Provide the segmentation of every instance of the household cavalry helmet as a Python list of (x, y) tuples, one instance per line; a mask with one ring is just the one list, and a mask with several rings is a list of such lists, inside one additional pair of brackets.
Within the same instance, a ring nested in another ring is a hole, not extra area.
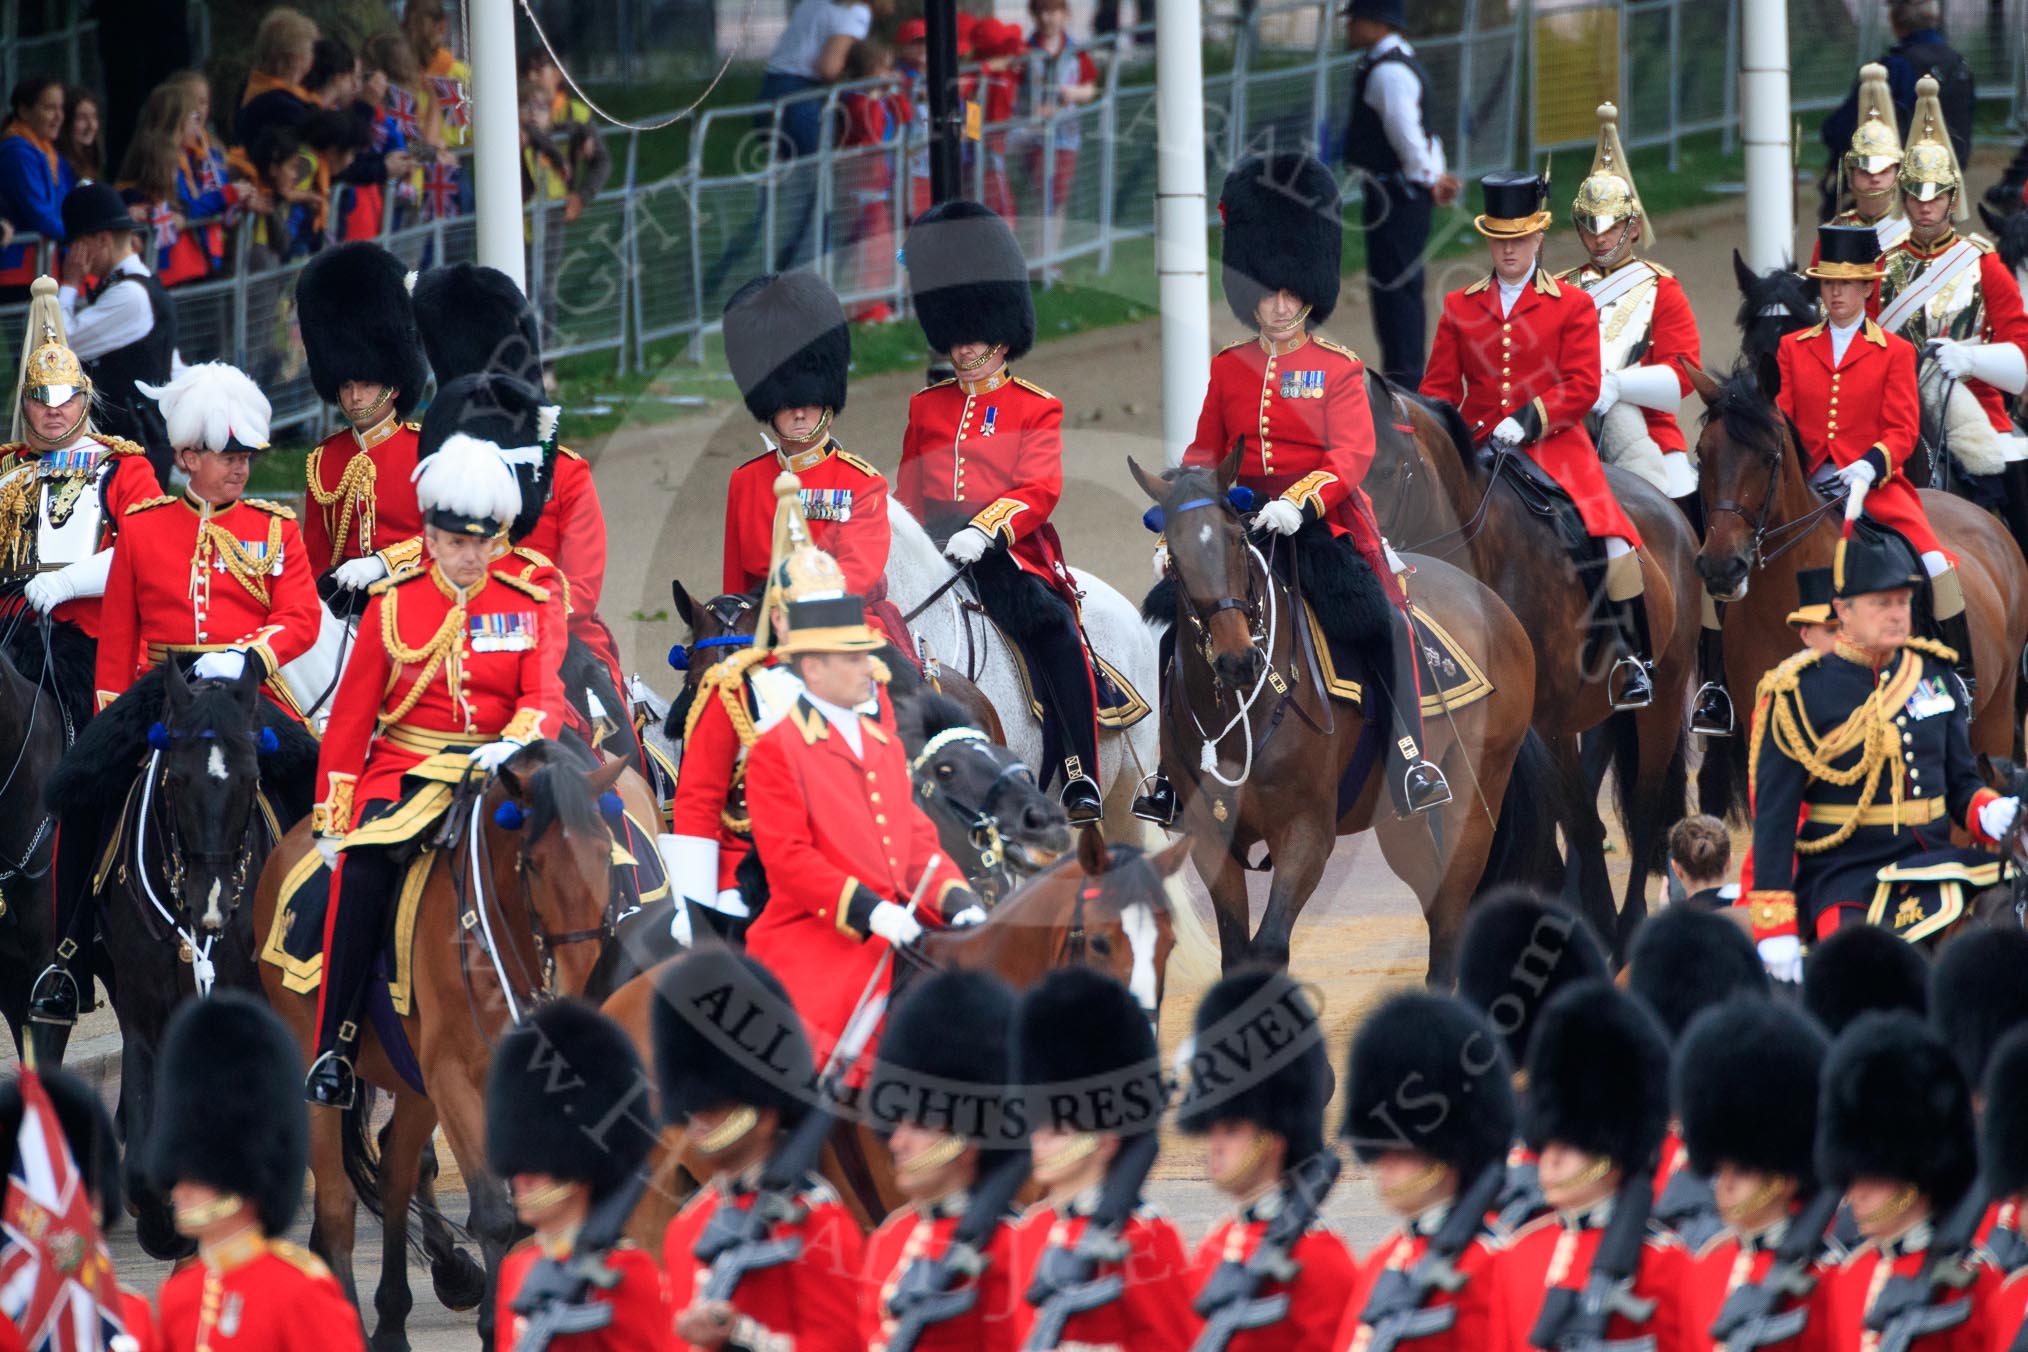
[[(53, 277), (40, 276), (30, 285), (31, 297), (9, 440), (21, 441), (23, 417), (21, 401), (28, 398), (52, 407), (59, 407), (81, 392), (89, 396), (92, 385), (78, 357), (67, 344), (58, 296), (59, 286)], [(84, 430), (90, 403), (89, 397), (80, 408), (79, 425), (72, 434)]]
[(1942, 114), (1937, 79), (1926, 75), (1917, 82), (1917, 100), (1911, 118), (1911, 134), (1901, 161), (1898, 182), (1902, 193), (1919, 201), (1928, 202), (1946, 192), (1954, 195), (1952, 219), (1964, 219), (1970, 212), (1962, 188), (1962, 175)]
[(1848, 173), (1854, 170), (1876, 173), (1903, 162), (1904, 152), (1885, 65), (1870, 61), (1860, 69), (1857, 99), (1857, 121), (1850, 145), (1842, 160), (1842, 168)]
[(1572, 207), (1573, 223), (1594, 234), (1601, 234), (1622, 222), (1635, 221), (1611, 257), (1598, 262), (1618, 262), (1645, 234), (1646, 216), (1618, 130), (1618, 111), (1611, 102), (1600, 104), (1596, 111), (1599, 125), (1593, 162), (1587, 176), (1580, 183)]

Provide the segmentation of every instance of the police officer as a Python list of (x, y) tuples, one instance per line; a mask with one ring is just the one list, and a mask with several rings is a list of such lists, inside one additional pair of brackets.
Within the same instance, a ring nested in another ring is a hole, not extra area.
[(144, 228), (128, 212), (119, 192), (104, 182), (90, 182), (71, 190), (62, 204), (66, 247), (58, 301), (71, 346), (93, 381), (101, 422), (111, 431), (145, 446), (159, 482), (169, 479), (171, 449), (153, 400), (138, 390), (141, 382), (163, 385), (171, 378), (176, 347), (175, 312), (161, 283), (143, 259), (135, 235)]

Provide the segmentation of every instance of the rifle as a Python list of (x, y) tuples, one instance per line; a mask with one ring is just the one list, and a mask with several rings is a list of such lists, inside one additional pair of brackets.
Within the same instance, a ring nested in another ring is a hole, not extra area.
[(693, 1255), (710, 1269), (700, 1301), (730, 1301), (746, 1274), (792, 1261), (802, 1253), (801, 1237), (769, 1238), (775, 1224), (800, 1219), (803, 1210), (795, 1200), (807, 1176), (815, 1169), (835, 1119), (829, 1106), (813, 1108), (767, 1159), (751, 1205), (745, 1208), (721, 1204), (714, 1212), (704, 1232), (693, 1247)]
[(1373, 1331), (1366, 1352), (1391, 1352), (1401, 1344), (1451, 1329), (1458, 1312), (1454, 1305), (1425, 1308), (1430, 1295), (1438, 1289), (1452, 1295), (1463, 1288), (1466, 1278), (1454, 1266), (1455, 1260), (1485, 1230), (1485, 1219), (1505, 1187), (1508, 1174), (1504, 1161), (1496, 1161), (1486, 1166), (1454, 1202), (1452, 1209), (1412, 1269), (1384, 1269), (1359, 1319)]
[(607, 1265), (606, 1259), (623, 1236), (625, 1226), (648, 1182), (645, 1173), (638, 1170), (591, 1207), (569, 1255), (561, 1259), (544, 1256), (531, 1268), (511, 1303), (511, 1309), (525, 1318), (524, 1329), (514, 1345), (514, 1352), (543, 1352), (557, 1335), (590, 1332), (607, 1326), (613, 1317), (614, 1306), (591, 1298), (593, 1290), (612, 1290), (620, 1280), (620, 1273)]
[(1617, 1315), (1637, 1324), (1645, 1324), (1654, 1314), (1655, 1301), (1631, 1294), (1646, 1238), (1653, 1197), (1652, 1176), (1645, 1170), (1624, 1179), (1582, 1289), (1551, 1288), (1529, 1338), (1529, 1345), (1550, 1352), (1600, 1352), (1635, 1341), (1653, 1348), (1653, 1336), (1636, 1340), (1609, 1340), (1606, 1335), (1612, 1317)]
[(1539, 1182), (1538, 1166), (1531, 1161), (1506, 1167), (1502, 1186), (1492, 1209), (1496, 1211), (1499, 1227), (1504, 1231), (1515, 1231), (1546, 1209)]
[(1190, 1352), (1223, 1352), (1236, 1333), (1271, 1326), (1285, 1318), (1291, 1300), (1287, 1292), (1264, 1298), (1257, 1293), (1268, 1282), (1289, 1283), (1301, 1269), (1289, 1254), (1316, 1219), (1322, 1203), (1336, 1181), (1342, 1166), (1338, 1155), (1326, 1149), (1291, 1169), (1281, 1192), (1283, 1206), (1266, 1227), (1259, 1244), (1247, 1261), (1225, 1260), (1216, 1267), (1192, 1306), (1207, 1322)]
[(966, 1314), (976, 1305), (981, 1291), (975, 1280), (990, 1262), (984, 1254), (1030, 1172), (1030, 1156), (1025, 1150), (1012, 1152), (980, 1180), (941, 1257), (917, 1257), (904, 1272), (887, 1306), (897, 1325), (885, 1344), (889, 1352), (910, 1352), (926, 1329)]
[(1054, 1246), (1043, 1251), (1025, 1300), (1038, 1311), (1024, 1348), (1031, 1352), (1046, 1352), (1062, 1343), (1064, 1328), (1072, 1316), (1101, 1308), (1119, 1299), (1124, 1291), (1124, 1276), (1117, 1271), (1101, 1278), (1093, 1276), (1099, 1264), (1121, 1262), (1129, 1251), (1120, 1234), (1138, 1204), (1140, 1191), (1159, 1151), (1159, 1132), (1151, 1129), (1124, 1140), (1104, 1182), (1099, 1202), (1074, 1249)]
[[(1866, 1315), (1865, 1328), (1878, 1333), (1877, 1352), (1908, 1352), (1918, 1338), (1953, 1328), (1967, 1321), (1973, 1313), (1973, 1298), (1965, 1290), (1977, 1275), (1964, 1261), (1972, 1254), (1976, 1232), (1986, 1210), (1987, 1191), (1982, 1183), (1975, 1183), (1936, 1229), (1914, 1276), (1890, 1276)], [(1954, 1300), (1944, 1298), (1951, 1292), (1962, 1293)]]
[(1710, 1330), (1710, 1336), (1727, 1352), (1749, 1352), (1793, 1339), (1802, 1335), (1809, 1315), (1807, 1306), (1799, 1303), (1787, 1311), (1776, 1313), (1784, 1300), (1800, 1301), (1814, 1289), (1818, 1280), (1808, 1272), (1822, 1251), (1825, 1231), (1831, 1226), (1841, 1202), (1841, 1193), (1829, 1188), (1820, 1190), (1793, 1220), (1762, 1280), (1740, 1286), (1727, 1297)]
[(1653, 1218), (1665, 1228), (1674, 1232), (1686, 1248), (1694, 1253), (1723, 1230), (1723, 1222), (1718, 1215), (1712, 1179), (1695, 1173), (1687, 1168), (1679, 1169), (1670, 1176), (1653, 1210)]

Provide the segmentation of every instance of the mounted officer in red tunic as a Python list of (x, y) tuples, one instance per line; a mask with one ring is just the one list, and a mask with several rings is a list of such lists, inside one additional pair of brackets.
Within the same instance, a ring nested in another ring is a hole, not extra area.
[(1062, 405), (1056, 398), (1008, 370), (1034, 345), (1036, 322), (1025, 259), (1006, 222), (978, 203), (959, 200), (933, 207), (911, 226), (904, 251), (913, 301), (930, 348), (949, 355), (958, 375), (920, 391), (912, 400), (895, 491), (957, 566), (969, 567), (980, 604), (1027, 658), (1044, 706), (1045, 760), (1061, 763), (1045, 770), (1044, 783), (1060, 768), (1063, 802), (1073, 825), (1094, 822), (1100, 816), (1095, 680), (1079, 624), (1079, 598), (1051, 517), (1063, 490)]

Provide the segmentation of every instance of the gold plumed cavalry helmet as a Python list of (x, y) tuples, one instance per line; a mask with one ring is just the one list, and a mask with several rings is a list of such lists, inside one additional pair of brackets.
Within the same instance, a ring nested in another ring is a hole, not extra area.
[(1925, 203), (1946, 192), (1954, 195), (1952, 218), (1962, 220), (1969, 214), (1960, 167), (1948, 134), (1939, 99), (1939, 83), (1927, 74), (1917, 82), (1917, 98), (1911, 118), (1911, 133), (1900, 164), (1898, 184), (1902, 193)]
[(90, 395), (91, 384), (77, 356), (67, 345), (58, 298), (58, 285), (55, 279), (44, 275), (33, 280), (15, 404), (12, 413), (11, 441), (22, 439), (22, 399), (31, 399), (51, 407), (61, 406), (79, 393)]
[(1599, 126), (1593, 162), (1587, 176), (1580, 183), (1572, 207), (1572, 219), (1577, 225), (1597, 235), (1619, 223), (1639, 217), (1639, 231), (1645, 233), (1646, 216), (1618, 130), (1618, 111), (1611, 102), (1600, 104), (1596, 110)]
[(1844, 171), (1862, 170), (1874, 174), (1903, 163), (1904, 150), (1885, 66), (1875, 61), (1861, 66), (1857, 98), (1857, 123), (1842, 164)]

